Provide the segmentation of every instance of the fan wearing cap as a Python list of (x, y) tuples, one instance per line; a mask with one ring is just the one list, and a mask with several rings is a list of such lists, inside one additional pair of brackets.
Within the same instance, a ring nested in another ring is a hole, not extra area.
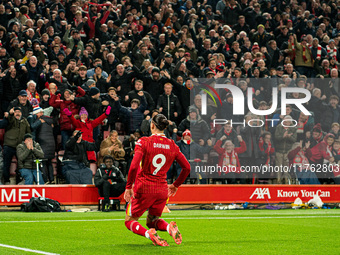
[(7, 183), (9, 182), (10, 174), (10, 166), (12, 161), (12, 157), (16, 155), (16, 147), (22, 142), (25, 135), (26, 134), (31, 132), (30, 126), (26, 118), (22, 116), (21, 108), (16, 106), (10, 109), (8, 117), (8, 123), (4, 137), (4, 146), (3, 150), (4, 166), (3, 174), (4, 182)]
[[(53, 182), (54, 180), (52, 163), (51, 161), (55, 156), (55, 145), (54, 132), (53, 130), (58, 118), (55, 118), (55, 114), (59, 115), (59, 112), (54, 113), (54, 118), (50, 116), (52, 111), (54, 110), (53, 107), (49, 107), (44, 110), (40, 106), (42, 103), (39, 105), (36, 99), (32, 100), (33, 110), (33, 115), (27, 118), (31, 125), (32, 133), (34, 140), (39, 143), (46, 157), (43, 157), (49, 161), (43, 163), (44, 166), (42, 170), (44, 174), (44, 178), (45, 182), (50, 181), (48, 182)], [(46, 93), (47, 89), (46, 89), (41, 93)]]
[(51, 93), (50, 92), (48, 89), (43, 89), (41, 93), (41, 101), (39, 104), (39, 105), (44, 111), (44, 115), (48, 116), (52, 116), (53, 118), (57, 119), (59, 115), (59, 112), (51, 106), (50, 107), (49, 101)]
[(21, 90), (19, 93), (18, 97), (12, 101), (11, 101), (7, 110), (7, 113), (5, 113), (5, 116), (8, 116), (8, 112), (11, 111), (9, 110), (15, 107), (20, 107), (22, 115), (24, 118), (28, 118), (28, 117), (33, 110), (33, 109), (28, 99), (27, 91), (25, 90)]
[[(88, 113), (84, 107), (81, 107), (80, 111), (79, 112), (79, 118), (76, 119), (72, 114), (72, 112), (66, 108), (63, 110), (68, 117), (71, 118), (72, 125), (74, 126), (76, 130), (80, 130), (82, 133), (82, 139), (85, 141), (91, 142), (91, 143), (95, 142), (93, 138), (93, 130), (97, 127), (110, 115), (111, 108), (112, 107), (108, 106), (105, 112), (97, 118), (93, 120), (92, 120), (88, 118)], [(87, 151), (87, 157), (88, 161), (92, 162), (96, 162), (96, 156), (95, 152), (91, 151)]]
[[(34, 141), (32, 135), (28, 133), (24, 137), (22, 143), (17, 146), (16, 151), (17, 149), (18, 165), (18, 169), (25, 181), (25, 185), (33, 185), (34, 181), (37, 185), (38, 183), (36, 164), (34, 161), (36, 159), (44, 159), (44, 153), (41, 148), (39, 144)], [(41, 171), (39, 171), (39, 184), (41, 185), (45, 183), (42, 176)]]
[[(205, 154), (209, 153), (212, 148), (212, 143), (211, 139), (207, 140), (207, 145), (209, 146), (201, 146), (193, 141), (192, 138), (191, 133), (189, 129), (186, 129), (182, 134), (182, 139), (176, 142), (176, 144), (180, 149), (180, 150), (184, 155), (187, 160), (199, 158), (203, 158), (203, 154)], [(177, 175), (178, 177), (182, 169), (178, 164), (177, 166)]]
[(257, 30), (253, 35), (253, 42), (257, 42), (260, 48), (261, 47), (265, 47), (269, 41), (270, 41), (272, 37), (269, 33), (265, 31), (265, 28), (263, 24), (261, 24), (257, 26)]
[(186, 118), (182, 120), (178, 127), (178, 135), (180, 135), (181, 136), (184, 131), (188, 129), (191, 131), (192, 136), (193, 140), (203, 146), (205, 143), (210, 137), (210, 129), (206, 121), (203, 120), (199, 114), (198, 110), (195, 106), (190, 106), (189, 109), (189, 114)]
[(83, 65), (78, 68), (78, 75), (74, 76), (70, 81), (72, 83), (76, 86), (81, 86), (86, 83), (88, 79), (87, 74), (87, 67), (84, 65)]
[(174, 73), (173, 72), (175, 68), (175, 64), (173, 62), (173, 58), (171, 54), (169, 53), (165, 53), (164, 58), (164, 60), (161, 60), (160, 68), (163, 70), (167, 70), (169, 74), (170, 73)]

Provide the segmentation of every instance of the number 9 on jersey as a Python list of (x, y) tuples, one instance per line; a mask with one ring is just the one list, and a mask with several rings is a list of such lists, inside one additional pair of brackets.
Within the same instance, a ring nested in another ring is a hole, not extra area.
[[(152, 161), (153, 166), (156, 168), (153, 173), (153, 175), (156, 175), (158, 172), (166, 162), (166, 157), (162, 154), (159, 154), (155, 155)], [(160, 158), (161, 161), (158, 164), (157, 161), (159, 161)]]

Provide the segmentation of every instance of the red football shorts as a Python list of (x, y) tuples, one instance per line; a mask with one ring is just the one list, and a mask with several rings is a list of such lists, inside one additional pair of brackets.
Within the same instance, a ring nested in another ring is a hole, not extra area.
[(154, 194), (142, 193), (136, 193), (134, 194), (135, 198), (132, 198), (126, 209), (126, 214), (131, 217), (141, 217), (144, 213), (147, 209), (148, 210), (150, 215), (157, 216), (161, 216), (164, 208), (166, 204), (168, 197), (167, 191), (166, 193), (158, 193)]

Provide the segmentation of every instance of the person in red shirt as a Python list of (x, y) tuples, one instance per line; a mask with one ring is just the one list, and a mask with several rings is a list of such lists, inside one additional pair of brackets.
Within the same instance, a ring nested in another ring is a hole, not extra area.
[[(168, 197), (174, 196), (177, 191), (179, 186), (185, 181), (190, 172), (190, 164), (177, 146), (174, 141), (165, 137), (164, 131), (170, 123), (165, 116), (161, 114), (157, 114), (152, 119), (150, 126), (152, 135), (149, 137), (143, 137), (138, 140), (135, 145), (135, 154), (130, 167), (124, 198), (129, 203), (127, 207), (125, 221), (125, 226), (134, 233), (145, 237), (151, 240), (155, 245), (164, 246), (168, 246), (167, 242), (159, 237), (156, 230), (167, 231), (173, 238), (178, 245), (182, 242), (182, 237), (175, 222), (168, 223), (162, 219), (159, 218), (166, 204)], [(175, 159), (182, 168), (180, 175), (174, 183), (168, 186), (166, 180), (167, 172)], [(137, 220), (148, 210), (147, 223), (149, 230), (145, 229)]]

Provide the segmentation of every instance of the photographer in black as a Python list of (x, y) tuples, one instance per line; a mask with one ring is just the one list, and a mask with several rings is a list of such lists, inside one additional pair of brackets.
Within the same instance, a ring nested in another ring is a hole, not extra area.
[(88, 167), (89, 165), (86, 152), (89, 151), (96, 151), (98, 147), (95, 143), (92, 143), (82, 140), (82, 131), (75, 130), (72, 137), (66, 142), (65, 148), (65, 152), (62, 164), (63, 164), (62, 171), (65, 177), (68, 184), (92, 184), (92, 170)]
[(103, 212), (110, 212), (109, 206), (110, 206), (109, 202), (109, 197), (117, 197), (121, 195), (125, 190), (126, 182), (122, 173), (117, 167), (113, 166), (113, 162), (114, 160), (112, 156), (106, 155), (103, 160), (104, 163), (98, 168), (94, 178), (94, 182), (99, 192), (100, 196), (104, 196), (104, 201)]

